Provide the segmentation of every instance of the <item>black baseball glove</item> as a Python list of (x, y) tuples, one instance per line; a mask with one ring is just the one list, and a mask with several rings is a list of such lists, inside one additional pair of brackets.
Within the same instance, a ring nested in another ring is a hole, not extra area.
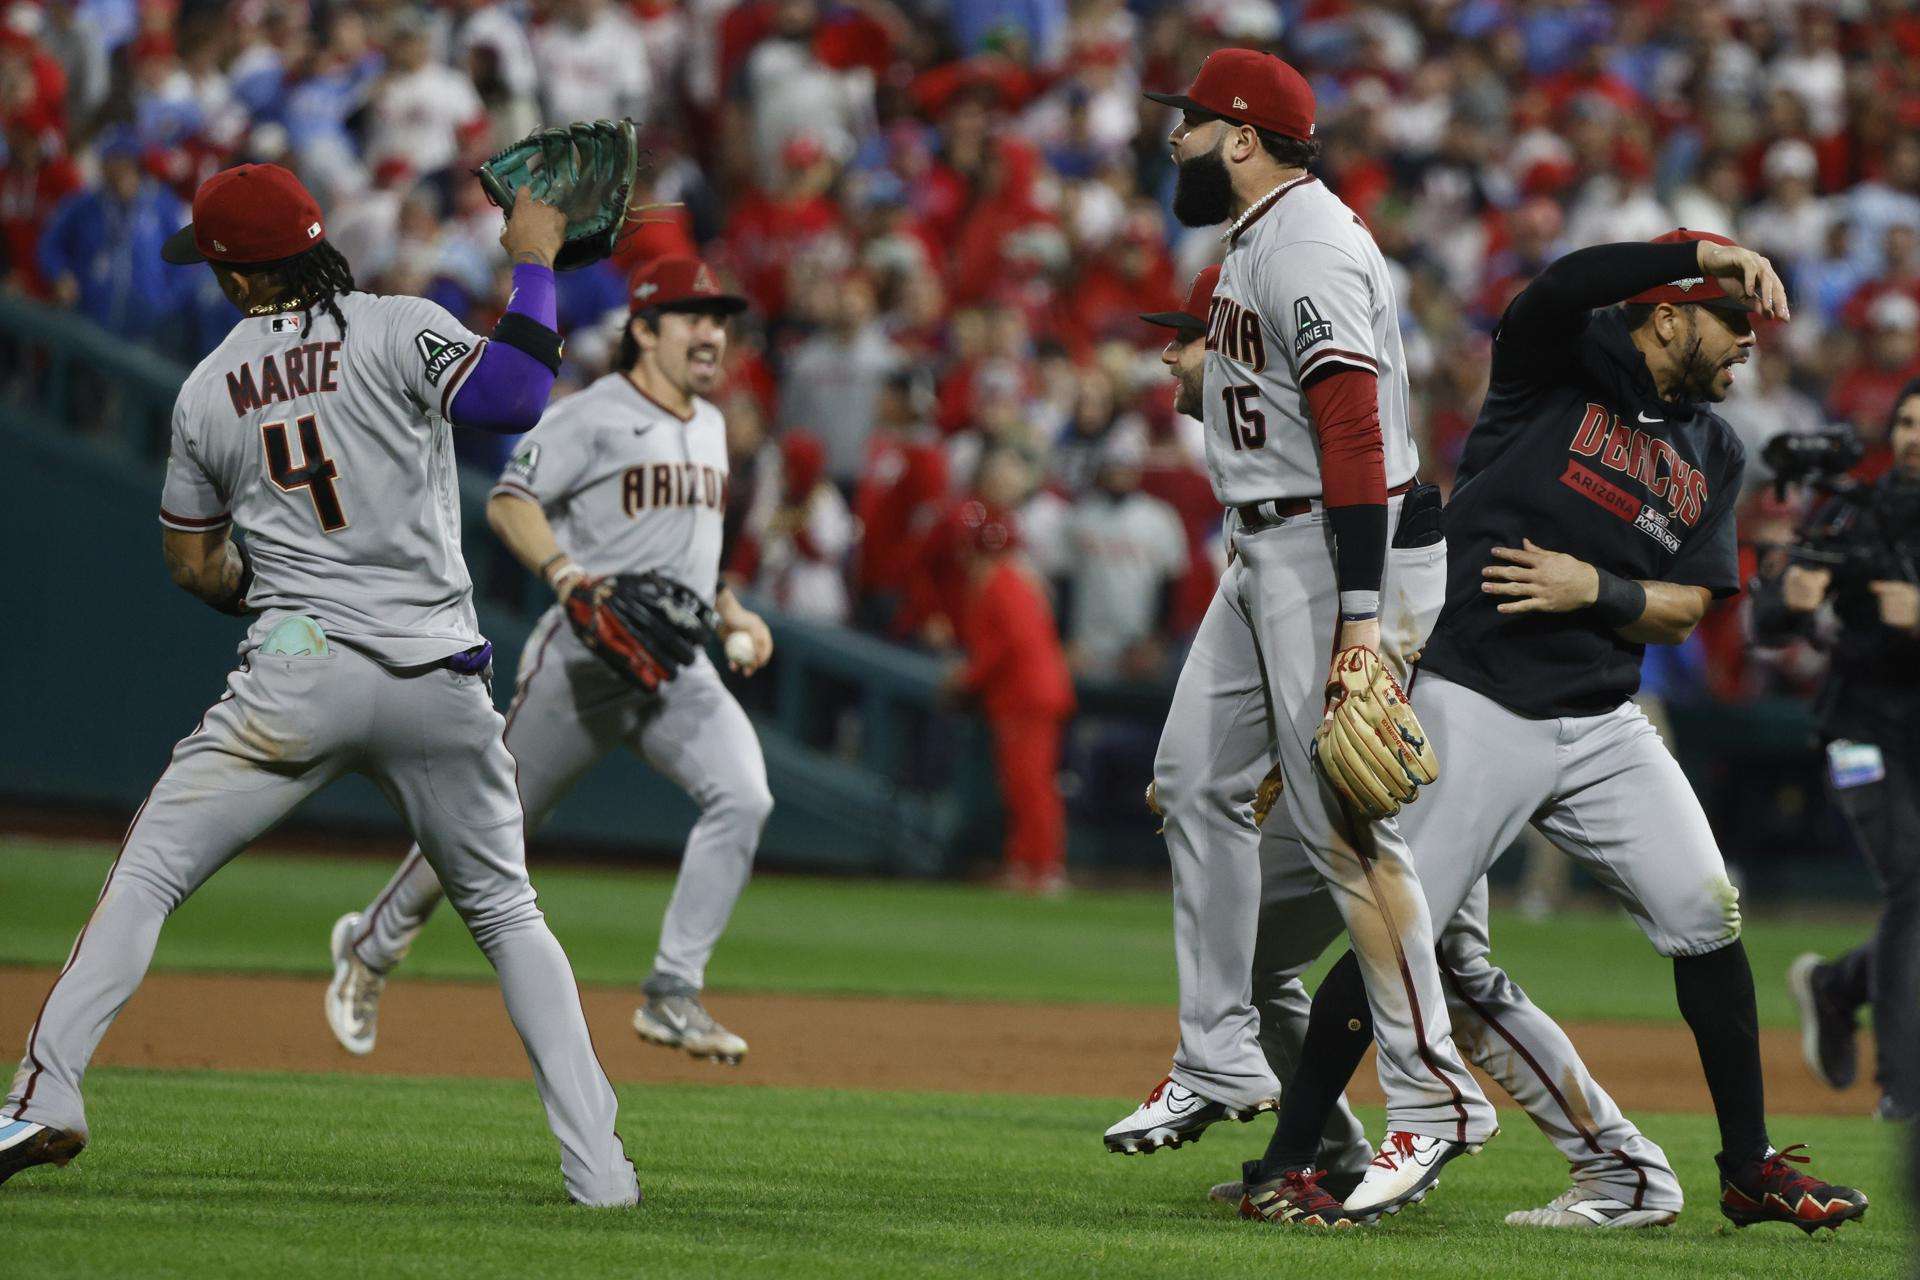
[(600, 120), (541, 129), (489, 158), (476, 172), (489, 199), (501, 209), (511, 211), (519, 189), (564, 211), (568, 218), (565, 242), (554, 260), (555, 270), (573, 269), (610, 257), (626, 228), (640, 157), (634, 122)]
[(719, 627), (718, 614), (688, 587), (652, 571), (641, 574), (625, 574), (578, 580), (563, 598), (567, 620), (585, 647), (623, 677), (644, 690), (654, 691), (692, 661)]

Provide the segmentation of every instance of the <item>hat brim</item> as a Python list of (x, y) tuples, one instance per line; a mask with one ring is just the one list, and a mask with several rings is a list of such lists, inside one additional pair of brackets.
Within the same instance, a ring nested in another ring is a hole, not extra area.
[(748, 309), (748, 301), (743, 297), (736, 295), (711, 295), (684, 299), (665, 303), (656, 303), (631, 307), (632, 312), (636, 314), (644, 311), (675, 312), (729, 316), (736, 315)]
[(168, 263), (178, 265), (188, 265), (208, 261), (198, 249), (195, 241), (193, 224), (189, 223), (168, 237), (161, 247), (161, 258)]
[(1191, 331), (1196, 334), (1204, 332), (1206, 325), (1186, 312), (1174, 312), (1141, 313), (1139, 319), (1151, 325), (1179, 330)]
[(1153, 101), (1185, 111), (1195, 111), (1210, 115), (1218, 114), (1184, 94), (1153, 92), (1144, 92), (1144, 96)]

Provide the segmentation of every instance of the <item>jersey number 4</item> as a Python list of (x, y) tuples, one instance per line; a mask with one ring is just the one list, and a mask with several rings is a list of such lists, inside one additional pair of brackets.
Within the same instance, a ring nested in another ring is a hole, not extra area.
[(1225, 386), (1221, 390), (1229, 438), (1236, 450), (1256, 450), (1264, 447), (1267, 437), (1265, 415), (1258, 406), (1258, 388), (1253, 385), (1242, 384)]
[(322, 530), (329, 533), (345, 528), (348, 524), (336, 487), (338, 466), (326, 455), (315, 416), (305, 415), (296, 420), (302, 462), (298, 467), (293, 466), (288, 437), (288, 424), (284, 422), (264, 423), (261, 427), (266, 461), (270, 478), (283, 491), (307, 490)]

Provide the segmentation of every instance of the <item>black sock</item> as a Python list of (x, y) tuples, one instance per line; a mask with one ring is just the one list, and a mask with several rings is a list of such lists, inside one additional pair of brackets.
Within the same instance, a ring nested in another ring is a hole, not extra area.
[(1284, 1083), (1277, 1127), (1253, 1181), (1265, 1181), (1290, 1170), (1314, 1168), (1320, 1143), (1329, 1118), (1372, 1039), (1372, 1018), (1356, 956), (1350, 951), (1335, 964), (1314, 994), (1307, 1032), (1293, 1079)]
[(1674, 957), (1677, 1004), (1694, 1037), (1720, 1128), (1723, 1166), (1731, 1167), (1763, 1155), (1770, 1147), (1764, 1115), (1764, 1094), (1754, 989), (1749, 961), (1741, 940), (1702, 955)]

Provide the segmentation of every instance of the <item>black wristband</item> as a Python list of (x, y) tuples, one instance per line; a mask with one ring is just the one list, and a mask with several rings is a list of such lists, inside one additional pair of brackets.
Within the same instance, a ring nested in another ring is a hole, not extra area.
[(1640, 619), (1646, 610), (1646, 588), (1639, 581), (1623, 578), (1596, 566), (1597, 583), (1596, 600), (1590, 608), (1609, 628), (1616, 628), (1630, 624)]
[(247, 607), (246, 598), (254, 579), (253, 563), (244, 541), (234, 541), (232, 545), (241, 562), (241, 573), (237, 584), (232, 594), (224, 599), (210, 603), (214, 609), (230, 616), (246, 616), (250, 611)]
[(1388, 544), (1387, 506), (1383, 503), (1325, 507), (1325, 515), (1335, 539), (1336, 578), (1340, 592), (1376, 592), (1380, 589)]
[(559, 333), (518, 312), (508, 311), (501, 316), (492, 330), (493, 339), (520, 350), (536, 359), (556, 375), (561, 367), (563, 342)]

